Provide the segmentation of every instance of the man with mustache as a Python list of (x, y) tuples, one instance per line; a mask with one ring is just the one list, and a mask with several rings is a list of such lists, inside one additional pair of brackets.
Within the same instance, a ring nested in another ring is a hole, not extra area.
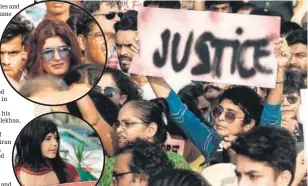
[(227, 89), (228, 89), (229, 85), (220, 83), (204, 83), (203, 85), (204, 93), (205, 94), (203, 94), (206, 100), (210, 102), (212, 108), (216, 107), (218, 104), (219, 100), (219, 96)]
[(288, 36), (286, 39), (291, 49), (292, 54), (292, 58), (291, 62), (289, 66), (289, 69), (301, 72), (302, 76), (304, 79), (306, 86), (307, 84), (307, 30), (303, 29), (301, 29), (293, 32), (289, 35)]
[(55, 1), (49, 1), (51, 2), (46, 2), (46, 6), (47, 10), (46, 11), (45, 19), (56, 20), (60, 20), (65, 22), (69, 19), (70, 15), (70, 6), (71, 4), (63, 2)]
[(26, 58), (27, 55), (25, 51), (24, 46), (26, 39), (33, 27), (29, 21), (23, 20), (20, 16), (16, 16), (9, 24), (4, 32), (2, 36), (1, 45), (1, 65), (3, 69), (4, 73), (11, 83), (12, 85), (16, 83), (16, 86), (20, 81), (25, 68)]

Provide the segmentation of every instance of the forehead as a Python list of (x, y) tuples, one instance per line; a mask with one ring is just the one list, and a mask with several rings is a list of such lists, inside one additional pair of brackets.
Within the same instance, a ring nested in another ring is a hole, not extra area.
[(99, 8), (98, 10), (93, 12), (94, 14), (99, 13), (115, 12), (118, 12), (120, 10), (118, 5), (117, 4), (117, 3), (108, 2), (105, 2), (101, 3)]
[(219, 105), (222, 107), (223, 107), (224, 110), (232, 110), (239, 113), (243, 113), (244, 115), (244, 113), (241, 108), (237, 105), (234, 104), (231, 100), (227, 99), (223, 99)]
[(116, 34), (116, 39), (117, 43), (124, 42), (128, 42), (132, 43), (135, 37), (135, 31), (131, 30), (119, 30)]
[(44, 43), (43, 48), (43, 49), (48, 48), (52, 48), (65, 45), (66, 44), (61, 37), (57, 36), (55, 36), (53, 37), (47, 38)]
[(119, 121), (122, 120), (126, 120), (135, 119), (140, 120), (140, 114), (138, 110), (135, 108), (131, 106), (133, 105), (129, 102), (125, 104), (124, 105), (120, 110), (118, 115), (118, 119)]
[(97, 25), (95, 21), (94, 23), (91, 23), (90, 26), (90, 32), (95, 32), (93, 33), (99, 32), (103, 32), (100, 30), (100, 26), (99, 28), (98, 23)]
[(2, 52), (6, 51), (21, 50), (22, 48), (22, 37), (23, 36), (19, 35), (10, 40), (6, 42), (2, 42), (1, 45), (1, 51), (4, 51)]
[(272, 175), (274, 175), (274, 170), (273, 168), (269, 166), (269, 164), (265, 162), (261, 162), (255, 161), (246, 156), (242, 155), (237, 155), (236, 158), (236, 171), (241, 173), (245, 173), (254, 171), (255, 172), (267, 174)]
[(57, 136), (58, 135), (57, 132), (51, 133), (53, 132), (51, 132), (47, 134), (46, 137)]
[(290, 47), (293, 53), (297, 53), (302, 52), (307, 53), (307, 45), (305, 45), (301, 43), (296, 43), (298, 44), (291, 45), (291, 47)]

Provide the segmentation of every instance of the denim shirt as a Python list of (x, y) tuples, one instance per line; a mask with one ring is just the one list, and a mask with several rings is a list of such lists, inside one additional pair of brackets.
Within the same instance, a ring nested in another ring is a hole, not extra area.
[[(171, 91), (166, 99), (168, 103), (170, 110), (171, 117), (174, 119), (177, 124), (183, 131), (194, 143), (197, 147), (207, 159), (210, 157), (210, 154), (213, 149), (222, 139), (216, 132), (216, 130), (208, 126), (203, 123), (188, 109), (186, 105), (184, 105), (178, 96), (174, 91)], [(275, 105), (265, 104), (261, 118), (260, 125), (280, 126), (281, 116), (280, 105)]]

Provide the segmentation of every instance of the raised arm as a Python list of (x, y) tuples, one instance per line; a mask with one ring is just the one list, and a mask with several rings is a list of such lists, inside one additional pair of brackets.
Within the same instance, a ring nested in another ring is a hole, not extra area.
[(280, 107), (283, 91), (283, 87), (285, 72), (285, 70), (292, 57), (292, 54), (289, 48), (285, 39), (279, 39), (275, 44), (274, 53), (277, 59), (278, 63), (277, 72), (277, 76), (275, 88), (270, 90), (267, 100), (266, 104), (265, 104), (261, 119), (261, 124), (264, 125), (280, 125), (281, 121), (281, 112)]
[(111, 126), (104, 120), (97, 110), (95, 105), (92, 100), (87, 94), (86, 96), (76, 102), (79, 109), (82, 115), (83, 119), (84, 119), (90, 124), (91, 124), (98, 134), (103, 144), (105, 152), (107, 153), (107, 156), (111, 156), (114, 154), (115, 148), (115, 142), (116, 136), (115, 132)]
[(215, 130), (207, 126), (198, 119), (182, 102), (175, 92), (174, 92), (165, 80), (161, 78), (149, 77), (148, 76), (148, 80), (153, 89), (153, 90), (157, 97), (161, 97), (165, 98), (168, 103), (170, 109), (170, 113), (175, 122), (182, 130), (194, 143), (206, 158), (208, 158), (211, 152), (214, 147), (220, 140), (216, 134)]

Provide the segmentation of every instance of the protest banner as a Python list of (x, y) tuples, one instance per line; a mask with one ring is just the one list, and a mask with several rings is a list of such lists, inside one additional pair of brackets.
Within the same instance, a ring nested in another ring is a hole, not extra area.
[(135, 56), (129, 71), (131, 73), (160, 77), (171, 77), (178, 76), (185, 77), (191, 80), (214, 82), (272, 88), (275, 86), (277, 67), (277, 61), (271, 52), (274, 45), (274, 41), (279, 38), (280, 32), (280, 18), (271, 16), (262, 16), (233, 14), (210, 12), (203, 12), (182, 10), (162, 9), (142, 7), (139, 12), (138, 19), (138, 34), (140, 45), (139, 55)]

